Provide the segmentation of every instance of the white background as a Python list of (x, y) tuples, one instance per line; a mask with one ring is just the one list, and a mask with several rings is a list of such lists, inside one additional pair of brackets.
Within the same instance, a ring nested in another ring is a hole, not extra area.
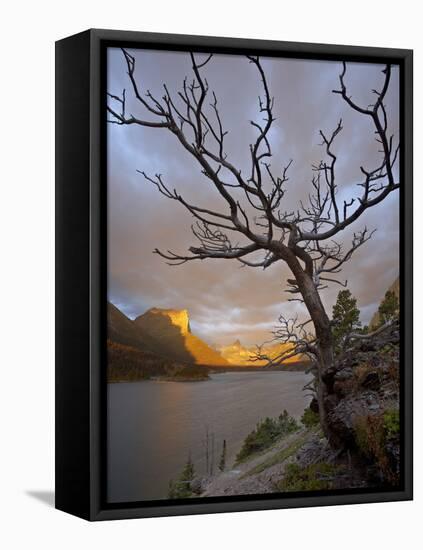
[[(52, 2), (37, 0), (3, 3), (1, 16), (0, 115), (1, 160), (0, 165), (0, 291), (1, 376), (0, 419), (0, 544), (4, 549), (27, 548), (85, 548), (208, 549), (292, 548), (325, 549), (420, 548), (422, 543), (422, 409), (420, 396), (423, 386), (420, 345), (417, 338), (415, 366), (416, 405), (415, 410), (415, 502), (410, 502), (160, 519), (119, 521), (91, 524), (57, 511), (44, 501), (52, 501), (54, 461), (54, 91), (54, 41), (90, 27), (302, 41), (415, 48), (415, 203), (422, 204), (421, 170), (419, 154), (422, 150), (421, 121), (423, 95), (422, 76), (422, 30), (417, 1), (407, 0), (302, 1), (264, 0), (259, 2), (218, 0), (206, 2), (182, 0), (141, 1), (78, 0)], [(416, 243), (421, 243), (422, 227), (420, 211), (416, 215)], [(422, 311), (421, 291), (416, 287), (416, 312)], [(417, 318), (416, 335), (422, 330)], [(416, 253), (417, 269), (421, 259)]]

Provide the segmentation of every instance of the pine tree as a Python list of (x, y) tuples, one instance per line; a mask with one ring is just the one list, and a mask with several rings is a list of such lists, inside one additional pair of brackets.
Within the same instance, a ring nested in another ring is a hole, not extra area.
[(195, 473), (194, 465), (191, 459), (191, 456), (189, 455), (186, 463), (180, 475), (176, 481), (171, 480), (169, 483), (168, 496), (170, 498), (189, 498), (192, 494), (191, 487), (191, 483), (194, 479)]
[(333, 328), (332, 333), (334, 341), (335, 349), (339, 352), (347, 335), (356, 330), (360, 330), (361, 324), (359, 319), (360, 313), (359, 309), (357, 307), (357, 301), (355, 297), (353, 297), (350, 291), (348, 289), (342, 290), (338, 293), (337, 300), (333, 308)]
[(188, 484), (193, 480), (195, 473), (194, 466), (190, 456), (189, 454), (188, 459), (182, 472), (180, 478), (180, 480), (187, 483)]
[(224, 438), (223, 443), (222, 451), (219, 463), (219, 470), (223, 472), (225, 470), (226, 462), (226, 441)]
[(385, 295), (385, 296), (378, 309), (379, 317), (379, 325), (381, 326), (396, 319), (398, 315), (399, 309), (399, 301), (396, 295), (393, 291), (388, 290)]

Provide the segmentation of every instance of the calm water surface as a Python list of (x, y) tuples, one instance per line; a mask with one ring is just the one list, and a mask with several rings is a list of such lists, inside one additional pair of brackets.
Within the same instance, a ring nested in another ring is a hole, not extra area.
[(108, 385), (108, 498), (110, 502), (118, 502), (166, 498), (169, 480), (177, 478), (190, 453), (197, 474), (205, 473), (206, 468), (205, 447), (206, 431), (214, 434), (215, 446), (215, 470), (220, 457), (223, 439), (227, 441), (227, 465), (231, 466), (234, 458), (247, 434), (254, 428), (257, 422), (267, 416), (278, 416), (284, 408), (292, 415), (299, 418), (309, 401), (301, 389), (310, 380), (310, 376), (300, 372), (237, 372), (211, 375), (211, 380), (202, 382), (155, 382), (151, 381), (113, 384)]

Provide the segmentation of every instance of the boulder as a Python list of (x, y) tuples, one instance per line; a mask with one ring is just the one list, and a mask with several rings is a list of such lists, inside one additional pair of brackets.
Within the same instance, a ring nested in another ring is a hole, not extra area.
[(366, 374), (361, 382), (361, 386), (365, 388), (375, 390), (379, 390), (381, 385), (379, 373), (375, 370), (374, 370), (367, 373)]
[(190, 487), (192, 492), (196, 495), (200, 495), (204, 492), (209, 481), (208, 478), (195, 477), (192, 481), (191, 480)]

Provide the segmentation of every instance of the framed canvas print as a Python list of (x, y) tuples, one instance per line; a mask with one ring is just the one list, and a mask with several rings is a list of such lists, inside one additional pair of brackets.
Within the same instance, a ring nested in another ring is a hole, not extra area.
[(402, 500), (412, 499), (412, 51), (404, 50), (92, 30), (58, 41), (56, 48), (56, 211), (57, 215), (56, 416), (56, 507), (91, 521), (95, 520)]

